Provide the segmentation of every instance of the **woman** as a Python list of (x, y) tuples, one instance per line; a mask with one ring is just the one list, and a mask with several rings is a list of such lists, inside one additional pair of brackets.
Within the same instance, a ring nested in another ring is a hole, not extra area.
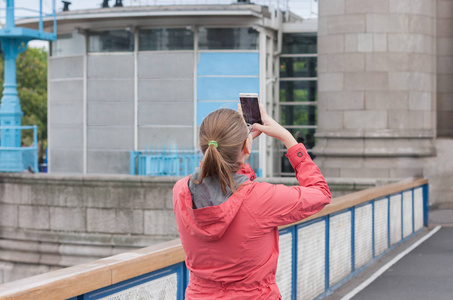
[[(303, 145), (297, 143), (292, 134), (267, 115), (264, 107), (260, 106), (263, 124), (246, 124), (241, 113), (228, 109), (220, 109), (208, 115), (201, 124), (199, 136), (200, 146), (204, 156), (199, 168), (191, 175), (176, 182), (173, 191), (173, 204), (179, 233), (186, 256), (186, 264), (190, 272), (190, 280), (186, 293), (186, 299), (281, 299), (275, 279), (279, 251), (278, 244), (278, 226), (301, 220), (319, 211), (330, 202), (331, 195), (327, 185), (317, 166), (313, 163)], [(253, 139), (262, 133), (282, 141), (288, 149), (287, 156), (294, 169), (300, 186), (289, 187), (285, 186), (253, 181), (256, 177), (250, 166), (244, 163), (250, 154)]]

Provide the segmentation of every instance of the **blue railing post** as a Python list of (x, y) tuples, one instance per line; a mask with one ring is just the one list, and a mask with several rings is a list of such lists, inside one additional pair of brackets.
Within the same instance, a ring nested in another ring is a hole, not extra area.
[(130, 175), (137, 175), (136, 168), (136, 160), (137, 152), (135, 151), (130, 151)]
[(427, 227), (428, 227), (429, 223), (429, 184), (425, 184), (423, 187), (423, 210), (424, 208), (423, 214), (424, 226)]
[(325, 291), (328, 291), (330, 284), (330, 256), (329, 252), (330, 246), (330, 218), (328, 214), (325, 218)]
[(34, 160), (33, 169), (35, 172), (39, 172), (38, 163), (39, 158), (38, 157), (38, 142), (37, 125), (33, 125), (33, 133), (34, 141), (33, 145), (34, 149), (34, 154), (33, 156)]
[(353, 207), (350, 209), (351, 213), (351, 270), (352, 270), (351, 272), (355, 271), (355, 207)]

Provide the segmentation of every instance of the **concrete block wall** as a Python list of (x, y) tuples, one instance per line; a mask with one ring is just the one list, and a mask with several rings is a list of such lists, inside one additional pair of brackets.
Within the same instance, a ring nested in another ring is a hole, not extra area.
[(87, 61), (87, 173), (129, 173), (129, 151), (134, 149), (134, 53), (111, 54), (107, 53), (88, 54)]
[(158, 147), (180, 146), (185, 148), (193, 147), (194, 103), (193, 81), (194, 75), (194, 66), (193, 51), (179, 51), (175, 52), (139, 52), (138, 57), (138, 143), (139, 150), (149, 146)]
[(438, 136), (453, 138), (453, 72), (453, 0), (438, 0), (437, 3), (437, 116)]
[(326, 176), (349, 178), (399, 178), (423, 175), (424, 165), (423, 158), (435, 156), (436, 148), (433, 141), (436, 135), (436, 0), (388, 0), (377, 1), (359, 0), (320, 0), (319, 5), (318, 42), (318, 117), (317, 144), (313, 151), (317, 156), (316, 161)]
[(48, 84), (48, 124), (49, 130), (48, 135), (49, 145), (49, 163), (51, 172), (68, 172), (79, 173), (83, 172), (83, 56), (69, 56), (67, 57), (49, 57), (48, 64), (49, 81)]
[(89, 175), (3, 174), (0, 180), (0, 283), (10, 281), (64, 267), (90, 261), (177, 238), (178, 234), (172, 208), (172, 189), (176, 178), (144, 178), (126, 175), (107, 175), (103, 176)]

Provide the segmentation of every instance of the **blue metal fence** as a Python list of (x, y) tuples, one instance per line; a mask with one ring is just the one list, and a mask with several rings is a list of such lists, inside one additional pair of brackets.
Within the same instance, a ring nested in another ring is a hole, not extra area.
[[(427, 225), (428, 184), (422, 184), (360, 203), (354, 206), (339, 210), (303, 223), (291, 225), (280, 230), (279, 246), (280, 250), (276, 279), (283, 299), (323, 299), (388, 252), (416, 234)], [(184, 292), (188, 283), (189, 273), (183, 261), (158, 270), (69, 299), (70, 300), (95, 299), (113, 300), (120, 299), (184, 299)]]
[[(147, 148), (149, 149), (130, 152), (130, 174), (133, 175), (156, 176), (186, 176), (193, 173), (194, 169), (199, 166), (202, 156), (201, 152), (188, 149), (186, 150), (182, 150), (166, 148), (160, 149)], [(257, 176), (261, 177), (261, 171), (259, 168), (258, 152), (253, 150), (247, 162), (250, 164), (255, 171)]]
[(39, 172), (38, 167), (38, 151), (37, 144), (38, 146), (37, 129), (37, 125), (31, 126), (0, 126), (0, 132), (5, 135), (10, 131), (17, 131), (21, 132), (24, 130), (33, 130), (33, 142), (32, 146), (26, 147), (0, 147), (0, 172), (23, 172), (28, 170), (32, 170), (34, 172)]

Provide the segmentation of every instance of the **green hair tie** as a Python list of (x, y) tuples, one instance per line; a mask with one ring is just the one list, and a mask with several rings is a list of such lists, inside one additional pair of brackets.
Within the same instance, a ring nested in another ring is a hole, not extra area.
[(213, 145), (217, 148), (218, 148), (218, 143), (215, 141), (210, 141), (208, 144), (208, 146)]

